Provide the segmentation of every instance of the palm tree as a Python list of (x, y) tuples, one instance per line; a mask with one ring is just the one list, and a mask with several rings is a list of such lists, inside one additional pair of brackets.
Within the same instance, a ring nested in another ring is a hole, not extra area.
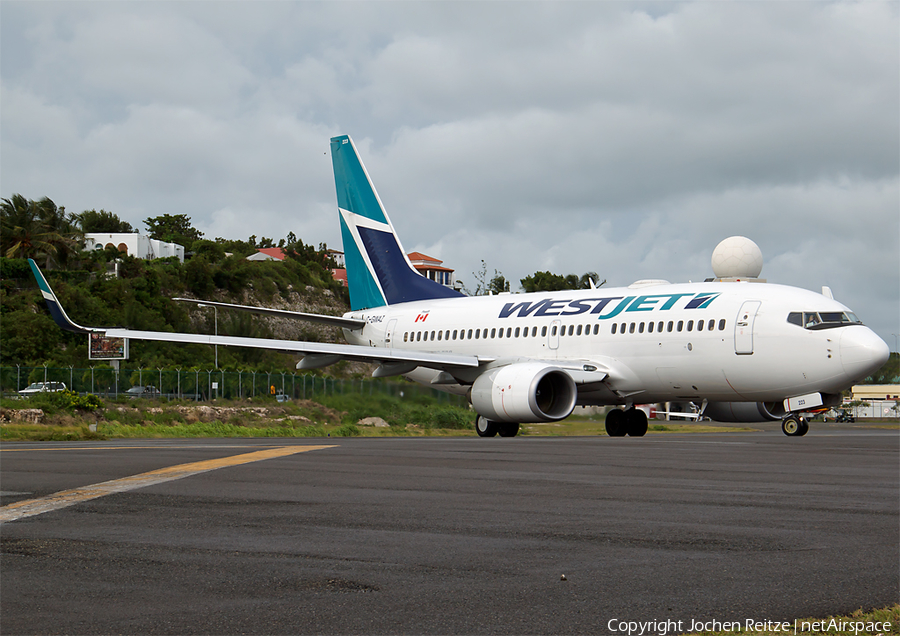
[(66, 214), (64, 207), (57, 207), (53, 201), (46, 197), (36, 202), (28, 199), (19, 194), (15, 194), (9, 199), (3, 199), (0, 203), (0, 253), (9, 258), (27, 258), (42, 259), (48, 268), (65, 264), (70, 256), (80, 251), (78, 241), (80, 233), (73, 219)]

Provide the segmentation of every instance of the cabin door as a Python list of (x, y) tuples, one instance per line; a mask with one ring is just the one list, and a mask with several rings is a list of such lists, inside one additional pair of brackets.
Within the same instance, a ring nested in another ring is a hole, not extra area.
[(755, 319), (761, 302), (753, 300), (754, 301), (745, 301), (742, 305), (736, 320), (734, 339), (735, 353), (741, 355), (749, 355), (754, 353), (753, 332)]
[(557, 320), (553, 320), (551, 324), (548, 333), (548, 346), (550, 350), (556, 351), (559, 346), (559, 332), (561, 321)]
[(390, 348), (394, 345), (392, 345), (393, 335), (396, 328), (397, 319), (393, 319), (389, 321), (385, 334), (385, 347)]

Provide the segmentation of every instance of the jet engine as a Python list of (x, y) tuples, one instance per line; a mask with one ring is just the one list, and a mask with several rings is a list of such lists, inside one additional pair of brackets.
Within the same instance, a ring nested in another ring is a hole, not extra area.
[[(722, 422), (755, 422), (783, 420), (788, 414), (784, 402), (710, 402), (702, 414), (715, 421)], [(843, 397), (839, 394), (822, 393), (820, 406), (829, 407), (840, 405)]]
[(577, 392), (574, 380), (564, 370), (538, 362), (525, 362), (512, 364), (488, 370), (477, 378), (471, 387), (470, 400), (476, 412), (489, 420), (499, 422), (546, 422), (562, 420), (572, 413), (576, 402)]
[(703, 412), (704, 416), (718, 422), (757, 422), (781, 420), (785, 414), (785, 410), (781, 402), (710, 402)]

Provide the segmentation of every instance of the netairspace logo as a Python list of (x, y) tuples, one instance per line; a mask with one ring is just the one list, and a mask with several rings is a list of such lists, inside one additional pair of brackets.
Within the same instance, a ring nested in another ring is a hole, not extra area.
[(702, 632), (707, 631), (752, 633), (757, 632), (780, 633), (797, 635), (806, 633), (833, 632), (858, 635), (863, 634), (875, 635), (889, 633), (892, 625), (889, 621), (878, 622), (850, 621), (842, 621), (834, 618), (817, 621), (794, 620), (793, 622), (749, 619), (742, 621), (726, 621), (716, 620), (700, 621), (692, 619), (689, 623), (679, 620), (626, 621), (615, 618), (608, 621), (607, 628), (611, 633), (629, 636), (666, 636), (670, 634)]

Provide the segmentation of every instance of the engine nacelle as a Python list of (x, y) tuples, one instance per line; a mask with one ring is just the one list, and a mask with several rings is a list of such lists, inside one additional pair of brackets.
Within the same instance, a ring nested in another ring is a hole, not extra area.
[(703, 412), (704, 416), (718, 422), (757, 422), (781, 420), (785, 414), (785, 410), (781, 402), (710, 402)]
[(477, 413), (492, 421), (525, 423), (530, 422), (546, 422), (562, 420), (572, 413), (576, 402), (577, 392), (575, 383), (571, 376), (561, 369), (537, 362), (511, 364), (486, 371), (475, 380), (470, 393), (470, 400)]

